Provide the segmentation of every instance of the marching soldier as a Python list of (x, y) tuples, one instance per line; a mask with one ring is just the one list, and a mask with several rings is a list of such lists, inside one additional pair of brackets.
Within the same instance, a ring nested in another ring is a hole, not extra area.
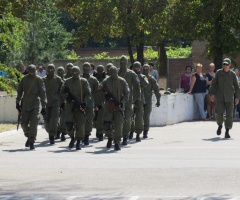
[[(77, 142), (76, 145), (76, 150), (80, 150), (81, 149), (80, 145), (80, 141), (83, 139), (84, 135), (85, 128), (86, 114), (86, 107), (91, 98), (91, 90), (87, 80), (85, 78), (81, 78), (80, 75), (80, 71), (79, 67), (75, 66), (72, 69), (72, 77), (67, 79), (63, 85), (61, 89), (61, 93), (66, 99), (67, 100), (65, 108), (66, 122), (66, 126), (68, 135), (72, 138), (69, 144), (69, 148), (74, 148), (75, 138)], [(76, 132), (75, 130), (76, 127)], [(74, 135), (75, 132), (75, 137)]]
[(239, 104), (240, 91), (237, 78), (235, 72), (231, 71), (230, 69), (231, 65), (231, 61), (228, 57), (223, 60), (223, 68), (218, 70), (217, 71), (214, 78), (213, 77), (212, 83), (209, 89), (210, 98), (213, 102), (216, 101), (216, 120), (218, 125), (217, 134), (217, 135), (221, 135), (221, 131), (223, 122), (224, 120), (223, 115), (225, 111), (226, 113), (225, 128), (225, 138), (230, 138), (229, 131), (232, 127), (233, 121), (233, 113), (234, 95), (234, 91), (236, 97), (235, 101), (235, 105)]
[(53, 64), (49, 64), (47, 67), (47, 74), (43, 79), (46, 89), (47, 102), (46, 109), (46, 115), (44, 115), (44, 120), (45, 128), (49, 135), (49, 138), (50, 144), (54, 144), (54, 137), (56, 136), (58, 127), (59, 114), (60, 110), (60, 105), (63, 110), (64, 106), (64, 103), (62, 98), (60, 94), (60, 90), (62, 86), (63, 82), (62, 79), (54, 74), (55, 70), (55, 66)]
[(64, 75), (65, 80), (66, 79), (72, 77), (72, 72), (73, 64), (72, 63), (68, 63), (66, 66), (67, 73)]
[[(60, 117), (58, 126), (57, 137), (56, 135), (55, 139), (59, 139), (60, 137), (60, 133), (61, 135), (61, 141), (65, 141), (67, 139), (65, 138), (66, 132), (66, 126), (65, 113), (65, 109), (64, 111), (65, 104), (61, 104), (63, 105), (60, 108)], [(64, 83), (65, 80), (64, 75), (65, 71), (63, 67), (59, 67), (57, 70), (57, 75), (61, 78)]]
[[(122, 137), (123, 135), (123, 140), (122, 145), (127, 145), (127, 139), (128, 141), (129, 134), (131, 130), (131, 118), (133, 115), (133, 103), (138, 104), (139, 101), (140, 103), (141, 98), (140, 85), (140, 81), (136, 73), (129, 69), (127, 69), (128, 60), (126, 56), (122, 56), (120, 59), (120, 70), (118, 71), (118, 75), (123, 78), (125, 79), (128, 84), (130, 91), (129, 99), (128, 100), (125, 104), (125, 116), (126, 120), (124, 121), (123, 130)], [(132, 137), (129, 138), (130, 140)]]
[(136, 133), (136, 141), (139, 142), (141, 141), (140, 136), (144, 129), (143, 112), (143, 105), (145, 104), (144, 91), (149, 84), (146, 76), (141, 74), (141, 63), (137, 61), (133, 63), (133, 70), (137, 75), (140, 81), (141, 91), (141, 99), (138, 103), (134, 105), (134, 112), (133, 116), (132, 125), (131, 129), (132, 129), (130, 136), (129, 134), (129, 139), (132, 139), (133, 137), (133, 131), (137, 132)]
[[(128, 100), (130, 91), (127, 82), (122, 78), (118, 76), (117, 71), (117, 67), (113, 66), (109, 69), (110, 77), (108, 77), (101, 82), (99, 89), (105, 93), (106, 102), (105, 103), (104, 126), (105, 132), (108, 138), (107, 147), (107, 148), (111, 148), (112, 144), (113, 139), (115, 144), (114, 150), (120, 150), (119, 144), (121, 140), (122, 135), (122, 131), (124, 119), (124, 114), (125, 104)], [(113, 130), (113, 123), (115, 128)]]
[(86, 62), (83, 65), (83, 73), (82, 77), (86, 79), (87, 79), (91, 89), (91, 99), (88, 103), (86, 113), (86, 120), (87, 118), (85, 125), (85, 132), (84, 141), (84, 145), (89, 145), (89, 137), (91, 134), (93, 126), (94, 110), (93, 112), (94, 107), (94, 103), (95, 103), (98, 90), (99, 85), (98, 81), (94, 76), (90, 75), (91, 66), (90, 63)]
[[(99, 141), (103, 141), (104, 126), (103, 125), (104, 119), (103, 121), (104, 115), (104, 106), (105, 100), (104, 96), (102, 92), (97, 92), (96, 100), (95, 105), (95, 116), (94, 118), (96, 126), (96, 135), (99, 140)], [(96, 69), (96, 72), (92, 75), (95, 77), (96, 77), (99, 83), (100, 84), (107, 76), (104, 70), (104, 66), (102, 65), (98, 65)]]
[(147, 138), (148, 136), (149, 127), (150, 123), (150, 116), (152, 109), (152, 95), (154, 91), (157, 101), (157, 102), (155, 106), (158, 107), (160, 106), (160, 100), (161, 96), (159, 86), (155, 78), (149, 74), (150, 68), (151, 67), (147, 64), (144, 64), (146, 65), (143, 65), (143, 76), (144, 74), (147, 78), (149, 83), (145, 89), (144, 90), (144, 96), (145, 102), (143, 106), (144, 112), (143, 118), (144, 120), (144, 127), (143, 138)]
[(37, 129), (39, 118), (38, 119), (39, 105), (39, 96), (41, 101), (42, 108), (41, 112), (44, 116), (46, 112), (45, 107), (46, 109), (46, 101), (45, 88), (43, 80), (38, 76), (36, 74), (36, 66), (34, 65), (29, 65), (27, 69), (28, 69), (28, 74), (23, 77), (19, 83), (17, 91), (16, 106), (16, 108), (22, 116), (21, 123), (21, 124), (24, 134), (27, 138), (27, 140), (25, 144), (26, 147), (30, 147), (30, 150), (35, 149), (34, 144), (37, 134)]

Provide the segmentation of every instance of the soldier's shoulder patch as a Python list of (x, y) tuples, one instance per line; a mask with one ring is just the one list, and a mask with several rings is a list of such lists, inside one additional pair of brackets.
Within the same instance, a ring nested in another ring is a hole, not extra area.
[(136, 77), (136, 80), (139, 84), (140, 82), (140, 81), (139, 77)]

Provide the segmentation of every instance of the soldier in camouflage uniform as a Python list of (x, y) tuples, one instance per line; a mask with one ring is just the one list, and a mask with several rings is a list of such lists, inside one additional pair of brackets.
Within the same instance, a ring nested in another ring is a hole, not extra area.
[(44, 116), (46, 112), (45, 107), (46, 109), (46, 99), (45, 88), (43, 80), (38, 76), (36, 74), (36, 66), (34, 65), (29, 65), (28, 68), (28, 74), (23, 77), (19, 83), (17, 91), (16, 106), (16, 108), (22, 116), (21, 123), (21, 124), (24, 134), (27, 138), (27, 140), (25, 144), (26, 147), (30, 147), (31, 150), (35, 148), (34, 143), (36, 139), (37, 133), (37, 129), (39, 118), (38, 119), (39, 105), (39, 96), (41, 101), (42, 108), (41, 112)]
[(72, 69), (74, 65), (72, 63), (68, 63), (66, 66), (67, 73), (64, 75), (65, 80), (66, 79), (72, 77)]
[(234, 96), (234, 92), (236, 97), (235, 101), (235, 105), (238, 105), (239, 101), (240, 93), (240, 91), (237, 78), (235, 72), (234, 72), (230, 69), (231, 65), (231, 61), (228, 57), (223, 60), (223, 68), (218, 70), (217, 71), (209, 89), (210, 98), (213, 102), (216, 101), (216, 120), (218, 125), (217, 134), (217, 135), (221, 135), (221, 131), (224, 120), (224, 112), (226, 112), (225, 127), (225, 138), (230, 138), (229, 130), (232, 128), (233, 122), (233, 116)]
[(153, 91), (156, 97), (157, 101), (157, 102), (155, 106), (158, 107), (160, 106), (160, 96), (161, 98), (160, 90), (159, 86), (155, 78), (153, 77), (149, 74), (150, 68), (151, 67), (147, 64), (146, 64), (144, 65), (143, 66), (143, 76), (144, 74), (147, 78), (149, 83), (147, 87), (144, 90), (144, 94), (145, 102), (143, 106), (144, 112), (143, 116), (144, 122), (144, 127), (143, 138), (147, 138), (148, 136), (149, 127), (150, 123), (150, 116), (152, 109), (152, 97)]
[(84, 141), (84, 145), (89, 145), (89, 137), (91, 134), (93, 126), (94, 111), (93, 111), (95, 103), (98, 90), (99, 85), (98, 81), (94, 76), (90, 75), (91, 66), (90, 63), (86, 62), (83, 65), (83, 73), (82, 77), (86, 79), (87, 79), (91, 89), (91, 99), (88, 103), (86, 113), (87, 114), (86, 116), (85, 131)]
[(127, 66), (128, 60), (126, 56), (122, 56), (120, 59), (120, 68), (117, 75), (125, 79), (128, 84), (130, 91), (130, 95), (128, 100), (125, 104), (125, 115), (126, 121), (125, 119), (122, 132), (123, 140), (122, 145), (127, 145), (127, 141), (129, 136), (129, 132), (131, 131), (131, 118), (133, 115), (133, 103), (138, 104), (139, 101), (140, 103), (141, 98), (140, 85), (140, 81), (136, 73), (129, 69), (127, 69)]
[(134, 105), (134, 113), (132, 121), (132, 125), (131, 129), (132, 129), (130, 136), (129, 134), (129, 139), (132, 139), (133, 137), (133, 131), (137, 132), (136, 133), (136, 141), (139, 142), (141, 141), (140, 136), (144, 129), (143, 114), (143, 105), (145, 104), (144, 91), (147, 87), (149, 85), (148, 80), (146, 76), (141, 74), (141, 63), (137, 61), (133, 63), (133, 70), (137, 75), (140, 81), (141, 91), (141, 99), (138, 103)]
[(45, 128), (49, 135), (49, 138), (50, 144), (54, 144), (54, 137), (56, 136), (57, 132), (60, 108), (60, 105), (63, 110), (64, 106), (64, 103), (62, 98), (60, 94), (60, 90), (62, 86), (63, 82), (62, 79), (54, 74), (55, 70), (55, 66), (53, 64), (49, 64), (47, 67), (47, 74), (43, 79), (46, 89), (47, 102), (46, 109), (46, 115), (44, 115), (44, 120)]
[[(103, 141), (104, 126), (103, 125), (104, 119), (103, 121), (104, 115), (104, 106), (105, 100), (104, 96), (102, 92), (97, 92), (96, 100), (95, 105), (95, 116), (94, 118), (96, 126), (96, 135), (99, 140), (99, 141)], [(104, 66), (102, 65), (98, 65), (96, 69), (96, 72), (92, 75), (95, 77), (96, 77), (99, 83), (100, 84), (107, 76), (104, 70)]]
[[(60, 117), (58, 126), (57, 137), (56, 135), (55, 139), (59, 139), (60, 137), (60, 133), (61, 135), (61, 141), (65, 141), (67, 139), (65, 138), (66, 132), (66, 125), (65, 114), (64, 105), (62, 105), (60, 109)], [(65, 81), (64, 75), (65, 71), (64, 68), (60, 66), (57, 70), (57, 75), (61, 78), (64, 83)]]
[[(107, 148), (111, 148), (113, 139), (115, 144), (114, 150), (120, 150), (119, 144), (121, 140), (122, 135), (122, 131), (124, 119), (124, 106), (125, 104), (128, 100), (130, 91), (127, 82), (122, 78), (118, 76), (117, 72), (117, 68), (114, 66), (112, 66), (109, 71), (110, 77), (105, 78), (101, 83), (99, 89), (105, 93), (105, 96), (106, 100), (105, 105), (104, 122), (105, 132), (108, 138), (107, 147)], [(112, 124), (114, 124), (114, 130)]]
[[(67, 99), (65, 108), (66, 122), (67, 131), (68, 135), (72, 138), (69, 144), (69, 148), (73, 148), (74, 147), (75, 139), (77, 140), (76, 149), (76, 150), (80, 150), (81, 149), (80, 144), (81, 141), (84, 137), (85, 128), (86, 116), (86, 107), (91, 98), (91, 89), (88, 82), (85, 78), (81, 78), (80, 75), (80, 71), (79, 67), (75, 66), (72, 69), (72, 77), (67, 79), (64, 83), (61, 89), (61, 95)], [(76, 127), (76, 132), (75, 130)]]

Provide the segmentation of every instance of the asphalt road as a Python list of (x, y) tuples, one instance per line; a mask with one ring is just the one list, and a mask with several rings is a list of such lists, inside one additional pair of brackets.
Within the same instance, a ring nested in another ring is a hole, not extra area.
[(223, 139), (223, 133), (221, 137), (216, 136), (216, 122), (186, 122), (170, 126), (150, 128), (149, 138), (136, 143), (134, 139), (126, 147), (122, 147), (121, 151), (108, 150), (105, 148), (107, 140), (99, 143), (95, 138), (95, 129), (92, 134), (89, 146), (83, 147), (81, 151), (72, 150), (68, 149), (69, 138), (66, 142), (56, 141), (55, 145), (49, 145), (47, 134), (44, 129), (39, 129), (35, 150), (31, 151), (24, 147), (25, 139), (22, 132), (0, 133), (0, 200), (24, 199), (29, 200), (57, 199), (72, 200), (96, 200), (100, 199), (113, 200), (154, 200), (165, 199), (170, 200), (174, 199), (187, 200), (194, 199), (198, 200), (217, 199), (240, 199), (240, 122), (235, 122), (233, 128), (230, 132), (232, 139)]

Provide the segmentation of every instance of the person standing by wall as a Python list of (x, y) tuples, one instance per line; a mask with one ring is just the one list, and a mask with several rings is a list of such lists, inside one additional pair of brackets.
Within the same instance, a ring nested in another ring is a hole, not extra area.
[(179, 88), (181, 88), (184, 90), (184, 94), (185, 93), (189, 92), (190, 86), (190, 81), (192, 74), (192, 67), (190, 66), (186, 66), (185, 69), (185, 74), (182, 75), (180, 79), (180, 83)]
[(206, 113), (204, 109), (204, 100), (206, 93), (206, 80), (202, 73), (202, 64), (198, 63), (196, 67), (196, 73), (192, 76), (191, 81), (190, 89), (188, 93), (189, 94), (193, 94), (196, 102), (197, 104), (198, 110), (200, 114), (201, 120), (207, 120), (206, 115)]
[[(239, 101), (240, 93), (240, 91), (237, 78), (235, 72), (231, 71), (230, 69), (231, 65), (231, 61), (228, 57), (223, 60), (223, 68), (218, 70), (216, 73), (215, 77), (213, 78), (212, 83), (209, 89), (209, 91), (210, 97), (213, 102), (216, 102), (216, 118), (218, 126), (217, 133), (217, 135), (221, 135), (221, 131), (223, 122), (225, 123), (225, 138), (230, 138), (229, 131), (232, 127), (233, 123), (234, 92), (236, 97), (235, 100), (235, 105), (238, 105)], [(226, 117), (225, 122), (223, 116), (223, 115), (225, 111), (226, 113)]]
[(159, 80), (159, 76), (158, 71), (154, 69), (154, 65), (151, 61), (149, 64), (150, 68), (150, 70), (149, 74), (155, 78), (158, 83)]
[(46, 77), (46, 70), (44, 70), (43, 64), (40, 63), (38, 66), (38, 67), (36, 75), (40, 76), (42, 79), (45, 75)]
[(215, 65), (214, 63), (210, 63), (209, 66), (209, 71), (206, 75), (207, 88), (207, 92), (206, 96), (207, 100), (207, 107), (208, 117), (209, 121), (211, 119), (215, 119), (215, 103), (211, 101), (210, 96), (208, 93), (209, 93), (209, 89), (212, 82), (212, 80), (215, 75), (214, 68), (215, 70)]

